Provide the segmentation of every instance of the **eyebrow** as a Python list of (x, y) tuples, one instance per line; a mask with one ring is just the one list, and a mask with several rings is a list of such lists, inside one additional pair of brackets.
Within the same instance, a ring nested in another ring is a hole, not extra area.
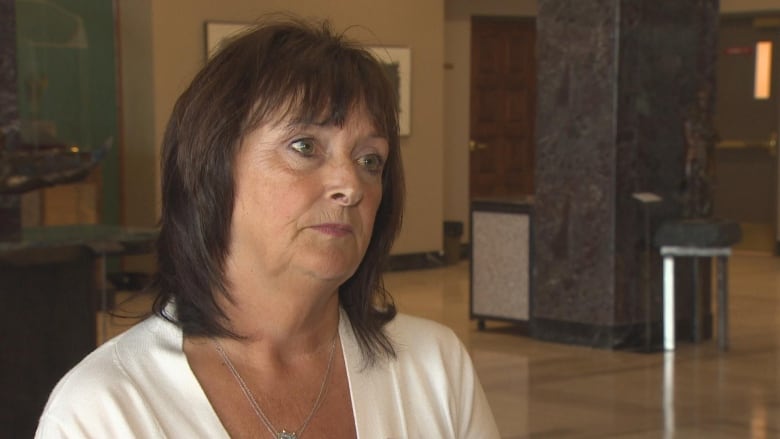
[(297, 119), (293, 120), (290, 120), (285, 123), (282, 121), (278, 124), (283, 127), (286, 131), (293, 131), (297, 129), (304, 128), (312, 127), (319, 128), (323, 128), (328, 126), (328, 124), (324, 122), (318, 122)]
[[(283, 130), (286, 135), (292, 135), (295, 131), (308, 128), (322, 129), (330, 126), (337, 127), (339, 126), (337, 124), (325, 121), (321, 122), (309, 121), (298, 119), (294, 119), (286, 122), (280, 121), (279, 125)], [(373, 126), (371, 131), (367, 137), (385, 140), (385, 141), (389, 141), (388, 137), (380, 134)]]

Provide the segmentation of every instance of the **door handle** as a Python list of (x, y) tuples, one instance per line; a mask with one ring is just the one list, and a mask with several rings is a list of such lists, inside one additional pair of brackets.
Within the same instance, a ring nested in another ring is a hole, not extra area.
[(474, 151), (480, 149), (485, 149), (489, 147), (486, 143), (474, 141), (475, 140), (470, 140), (469, 143), (469, 149), (470, 151)]
[(767, 140), (723, 140), (717, 143), (716, 147), (719, 149), (755, 148), (761, 148), (765, 149), (773, 156), (777, 154), (778, 144), (778, 134), (774, 131)]

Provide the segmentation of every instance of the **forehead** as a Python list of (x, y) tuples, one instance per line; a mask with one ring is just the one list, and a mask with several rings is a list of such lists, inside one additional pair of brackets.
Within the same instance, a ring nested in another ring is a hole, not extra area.
[[(353, 127), (368, 127), (373, 134), (383, 137), (388, 137), (382, 132), (377, 116), (369, 111), (366, 105), (361, 102), (342, 110), (328, 108), (328, 105), (318, 111), (314, 111), (303, 106), (288, 103), (265, 116), (255, 124), (255, 128), (263, 127), (281, 128), (291, 130), (306, 126), (311, 127), (336, 127), (343, 128), (347, 126)], [(250, 125), (249, 131), (254, 131)]]
[(370, 114), (363, 108), (358, 107), (348, 113), (343, 121), (339, 124), (325, 116), (312, 120), (304, 119), (297, 115), (280, 112), (254, 128), (247, 131), (242, 137), (239, 144), (238, 155), (250, 145), (266, 145), (267, 149), (278, 146), (280, 142), (288, 142), (296, 138), (312, 136), (316, 138), (346, 135), (354, 140), (366, 141), (371, 139), (372, 145), (378, 146), (383, 145), (382, 149), (390, 147), (388, 137), (379, 132)]

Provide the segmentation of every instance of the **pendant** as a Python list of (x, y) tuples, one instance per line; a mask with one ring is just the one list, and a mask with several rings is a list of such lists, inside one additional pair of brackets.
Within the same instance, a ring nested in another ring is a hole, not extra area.
[(295, 432), (289, 432), (285, 430), (283, 430), (277, 434), (277, 439), (297, 439), (297, 436)]

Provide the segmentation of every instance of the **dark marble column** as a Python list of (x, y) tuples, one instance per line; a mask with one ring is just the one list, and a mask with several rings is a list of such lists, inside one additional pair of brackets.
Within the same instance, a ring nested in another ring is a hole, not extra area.
[[(17, 75), (15, 9), (15, 0), (0, 0), (0, 154), (7, 147), (11, 140), (18, 132), (19, 121), (17, 91)], [(0, 240), (6, 241), (20, 239), (21, 231), (20, 197), (16, 195), (0, 195)]]
[[(536, 187), (534, 214), (534, 262), (532, 312), (532, 333), (536, 338), (610, 348), (640, 346), (647, 343), (645, 322), (650, 321), (657, 333), (660, 320), (660, 264), (656, 247), (647, 252), (645, 212), (652, 230), (663, 220), (681, 216), (680, 189), (684, 174), (684, 120), (702, 86), (714, 90), (719, 0), (538, 0), (538, 85)], [(638, 192), (658, 193), (665, 201), (646, 211), (632, 195)], [(692, 300), (681, 298), (677, 308), (681, 319), (690, 312)]]

